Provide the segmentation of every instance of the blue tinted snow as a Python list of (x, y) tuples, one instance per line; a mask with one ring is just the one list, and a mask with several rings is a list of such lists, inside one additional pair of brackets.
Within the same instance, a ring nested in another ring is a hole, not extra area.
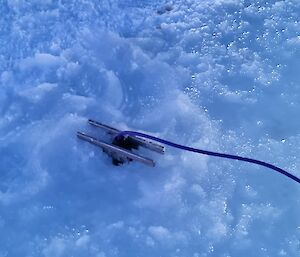
[(87, 118), (92, 118), (123, 129), (139, 130), (190, 146), (248, 156), (271, 162), (300, 176), (300, 101), (300, 57), (299, 20), (300, 4), (298, 0), (274, 1), (227, 1), (223, 0), (201, 1), (136, 1), (106, 0), (102, 1), (8, 0), (0, 4), (0, 256), (42, 256), (46, 257), (75, 256), (109, 257), (114, 256), (189, 256), (197, 257), (278, 256), (297, 257), (300, 253), (299, 187), (293, 182), (264, 168), (182, 152), (168, 148), (164, 157), (153, 156), (157, 162), (157, 168), (148, 168), (136, 163), (121, 167), (113, 167), (109, 159), (101, 150), (77, 140), (75, 135), (77, 130), (92, 130), (86, 125)]

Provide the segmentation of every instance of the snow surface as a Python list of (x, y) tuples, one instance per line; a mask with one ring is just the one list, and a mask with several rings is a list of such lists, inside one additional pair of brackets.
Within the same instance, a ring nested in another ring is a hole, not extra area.
[(77, 139), (75, 135), (77, 130), (94, 132), (85, 124), (88, 117), (125, 129), (132, 129), (146, 132), (187, 145), (252, 157), (271, 162), (300, 177), (300, 73), (300, 0), (275, 1), (225, 0), (177, 0), (171, 1), (103, 0), (99, 1), (85, 0), (2, 0), (0, 6), (0, 250), (0, 256), (22, 256), (26, 257), (93, 256), (97, 257), (126, 256), (253, 257), (300, 256), (300, 188), (296, 183), (267, 169), (248, 164), (196, 155), (168, 148), (165, 157), (150, 154), (157, 162), (157, 168), (149, 168), (137, 163), (121, 167), (112, 167), (109, 158), (98, 149)]

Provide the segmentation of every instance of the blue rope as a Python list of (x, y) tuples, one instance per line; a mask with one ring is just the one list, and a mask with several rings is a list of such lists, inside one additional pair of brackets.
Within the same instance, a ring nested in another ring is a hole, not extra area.
[(252, 163), (266, 167), (278, 172), (299, 183), (300, 183), (300, 178), (299, 178), (288, 172), (276, 166), (269, 163), (258, 160), (240, 156), (210, 151), (203, 150), (190, 147), (174, 143), (163, 139), (146, 134), (134, 131), (122, 131), (116, 135), (117, 138), (122, 138), (127, 135), (133, 136), (137, 136), (142, 138), (146, 138), (166, 145), (187, 151), (193, 152), (206, 155), (224, 158), (230, 159)]

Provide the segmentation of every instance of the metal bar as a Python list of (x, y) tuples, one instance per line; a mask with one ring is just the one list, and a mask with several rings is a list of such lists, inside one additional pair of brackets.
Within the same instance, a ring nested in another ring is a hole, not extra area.
[[(144, 147), (161, 154), (164, 154), (165, 150), (165, 147), (159, 144), (155, 143), (151, 141), (148, 141), (138, 137), (130, 136), (129, 137), (140, 146)], [(122, 132), (119, 130), (114, 128), (99, 122), (89, 119), (88, 122), (89, 124), (99, 128), (103, 129), (107, 131), (107, 133), (114, 135), (119, 134), (117, 133)]]
[(98, 128), (104, 129), (105, 130), (110, 134), (117, 134), (121, 131), (114, 128), (99, 122), (89, 119), (88, 122), (89, 124), (94, 126)]
[(123, 157), (134, 160), (138, 161), (145, 164), (153, 167), (155, 166), (155, 162), (151, 159), (135, 154), (129, 151), (119, 147), (105, 143), (93, 137), (81, 132), (77, 132), (77, 137), (94, 145), (98, 146), (107, 151), (109, 155), (114, 154), (122, 158)]

